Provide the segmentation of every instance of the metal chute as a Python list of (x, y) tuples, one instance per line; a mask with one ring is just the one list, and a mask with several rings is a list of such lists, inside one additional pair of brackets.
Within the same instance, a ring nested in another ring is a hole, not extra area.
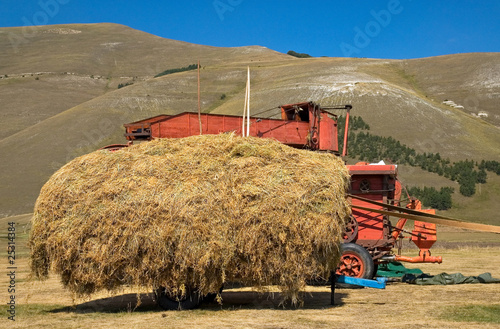
[(431, 223), (473, 230), (500, 234), (500, 226), (499, 226), (468, 222), (453, 218), (443, 216), (410, 209), (379, 202), (351, 194), (348, 194), (349, 197), (356, 199), (392, 210), (392, 211), (380, 209), (375, 209), (356, 205), (352, 205), (353, 208), (369, 211), (389, 216), (393, 216), (418, 221), (425, 221)]

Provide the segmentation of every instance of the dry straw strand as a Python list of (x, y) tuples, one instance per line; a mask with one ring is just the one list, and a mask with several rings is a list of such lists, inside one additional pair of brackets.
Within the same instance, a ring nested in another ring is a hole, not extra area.
[(35, 206), (29, 243), (31, 250), (31, 270), (38, 278), (46, 278), (50, 271), (60, 275), (65, 286), (79, 296), (86, 296), (103, 289), (113, 291), (124, 285), (134, 285), (149, 288), (165, 287), (173, 293), (178, 293), (188, 287), (197, 287), (202, 294), (217, 293), (225, 281), (236, 281), (261, 289), (271, 285), (278, 285), (286, 298), (294, 302), (300, 302), (299, 292), (311, 277), (324, 277), (337, 266), (345, 219), (351, 214), (346, 195), (350, 179), (343, 161), (334, 155), (291, 148), (273, 140), (221, 134), (197, 136), (180, 139), (160, 139), (140, 144), (115, 152), (97, 151), (73, 160), (55, 173), (43, 187)]

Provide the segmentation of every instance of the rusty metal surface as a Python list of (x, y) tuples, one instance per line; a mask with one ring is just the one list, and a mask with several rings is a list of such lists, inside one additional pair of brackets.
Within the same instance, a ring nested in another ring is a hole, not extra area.
[[(321, 106), (312, 102), (299, 103), (284, 105), (279, 108), (281, 112), (281, 119), (251, 117), (249, 132), (251, 136), (275, 139), (285, 144), (293, 147), (332, 152), (338, 154), (338, 145), (337, 116), (324, 111)], [(123, 125), (126, 129), (125, 136), (128, 140), (162, 138), (180, 138), (200, 134), (199, 125), (201, 123), (203, 134), (217, 134), (227, 132), (233, 132), (238, 135), (242, 135), (242, 118), (238, 116), (217, 114), (200, 114), (192, 112), (185, 112), (175, 115), (162, 115)], [(339, 107), (340, 110), (346, 107)]]

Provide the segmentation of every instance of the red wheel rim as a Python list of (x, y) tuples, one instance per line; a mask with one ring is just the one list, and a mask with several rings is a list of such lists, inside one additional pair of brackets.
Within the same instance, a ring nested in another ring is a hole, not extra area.
[(365, 271), (365, 266), (360, 256), (352, 252), (348, 251), (343, 253), (341, 257), (340, 263), (336, 273), (340, 275), (344, 275), (354, 277), (358, 277), (358, 278), (362, 277)]

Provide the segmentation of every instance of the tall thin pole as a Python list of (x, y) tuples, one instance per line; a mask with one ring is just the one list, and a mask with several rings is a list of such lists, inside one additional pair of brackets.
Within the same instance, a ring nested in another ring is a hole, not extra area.
[(342, 157), (344, 157), (348, 154), (347, 152), (348, 138), (348, 134), (350, 115), (350, 111), (351, 107), (347, 107), (346, 118), (345, 122), (344, 141), (343, 148)]
[(248, 98), (248, 77), (247, 79), (247, 83), (245, 91), (245, 96), (243, 113), (242, 120), (242, 137), (245, 137), (245, 117), (247, 112)]
[(247, 80), (247, 129), (246, 136), (249, 136), (250, 130), (250, 69), (248, 65)]
[(201, 97), (200, 78), (200, 62), (198, 59), (198, 115), (199, 125), (200, 135), (202, 135), (202, 129), (201, 112)]

